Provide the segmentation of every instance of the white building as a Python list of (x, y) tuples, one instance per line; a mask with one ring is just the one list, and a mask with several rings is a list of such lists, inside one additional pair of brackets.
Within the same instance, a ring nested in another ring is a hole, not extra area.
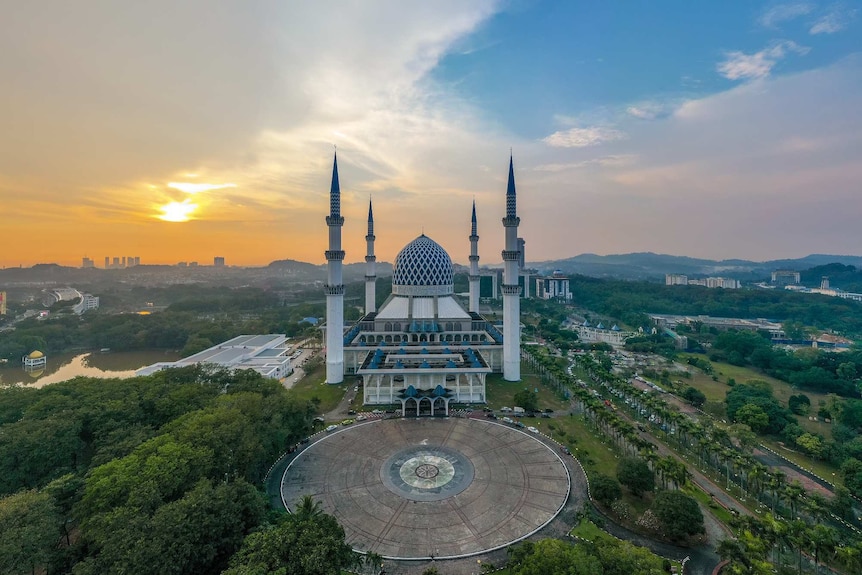
[(688, 279), (687, 275), (683, 274), (666, 274), (666, 285), (688, 285)]
[(570, 290), (570, 282), (569, 277), (565, 275), (559, 270), (555, 270), (551, 276), (540, 277), (536, 278), (536, 297), (543, 299), (559, 299), (567, 301), (572, 301), (572, 294)]
[(137, 370), (136, 375), (140, 376), (149, 375), (162, 369), (202, 364), (211, 364), (230, 369), (240, 370), (245, 369), (253, 369), (265, 377), (276, 379), (280, 379), (292, 373), (286, 335), (281, 334), (270, 334), (266, 335), (241, 335), (193, 355), (174, 362), (160, 362)]
[[(476, 312), (480, 286), (478, 271), (478, 235), (475, 210), (471, 219), (470, 249), (471, 275), (469, 301), (473, 310), (467, 310), (454, 297), (453, 268), (450, 256), (438, 243), (423, 234), (406, 245), (395, 258), (392, 282), (392, 293), (378, 310), (368, 312), (346, 331), (342, 328), (343, 296), (327, 291), (327, 357), (333, 351), (340, 356), (342, 373), (329, 373), (338, 363), (327, 358), (327, 382), (341, 381), (344, 374), (361, 376), (363, 384), (363, 402), (367, 405), (400, 405), (403, 414), (448, 414), (449, 403), (485, 403), (485, 380), (488, 373), (504, 371), (504, 377), (519, 379), (520, 356), (519, 307), (516, 301), (519, 292), (515, 270), (510, 269), (503, 282), (504, 328), (502, 332)], [(342, 259), (340, 229), (344, 219), (333, 209), (340, 205), (340, 186), (334, 165), (330, 201), (330, 248), (326, 255), (334, 272), (331, 282), (340, 281), (338, 265)], [(504, 260), (511, 268), (518, 264), (517, 227), (519, 220), (515, 212), (513, 170), (510, 158), (509, 185), (507, 191), (507, 216), (503, 221), (508, 234)], [(372, 212), (369, 206), (366, 260), (368, 277), (374, 276), (374, 232)], [(507, 340), (509, 349), (503, 349)]]

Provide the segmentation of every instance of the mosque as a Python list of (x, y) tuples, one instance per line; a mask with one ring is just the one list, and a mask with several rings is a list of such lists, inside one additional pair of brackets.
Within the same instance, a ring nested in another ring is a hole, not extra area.
[(476, 206), (473, 202), (470, 241), (469, 305), (467, 310), (454, 297), (452, 259), (439, 244), (423, 234), (406, 245), (395, 258), (391, 294), (378, 310), (376, 306), (375, 234), (372, 205), (369, 201), (365, 285), (365, 315), (347, 329), (344, 323), (344, 288), (341, 269), (345, 254), (341, 245), (341, 229), (345, 220), (340, 212), (340, 188), (336, 157), (333, 164), (329, 214), (326, 218), (329, 234), (329, 249), (325, 252), (328, 272), (325, 338), (327, 384), (341, 384), (346, 374), (362, 377), (364, 405), (400, 405), (402, 415), (448, 415), (450, 403), (485, 403), (486, 378), (489, 373), (501, 373), (506, 381), (520, 381), (520, 308), (518, 219), (513, 163), (510, 155), (505, 216), (502, 221), (505, 233), (503, 286), (503, 325), (501, 330), (479, 314), (479, 262)]

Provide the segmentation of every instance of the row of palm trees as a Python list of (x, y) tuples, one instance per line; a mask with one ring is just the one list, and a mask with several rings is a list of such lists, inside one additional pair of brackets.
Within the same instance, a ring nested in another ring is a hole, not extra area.
[[(735, 445), (726, 429), (713, 425), (710, 420), (696, 421), (666, 403), (658, 395), (636, 389), (625, 380), (608, 371), (590, 353), (576, 356), (574, 364), (592, 382), (592, 386), (581, 385), (571, 371), (572, 366), (563, 366), (561, 359), (553, 357), (543, 348), (525, 348), (525, 358), (547, 383), (570, 396), (589, 421), (625, 454), (638, 455), (646, 460), (663, 483), (677, 488), (685, 483), (687, 473), (685, 464), (672, 456), (660, 457), (653, 444), (641, 438), (632, 424), (615, 411), (617, 404), (665, 432), (668, 443), (694, 458), (701, 467), (709, 467), (722, 476), (729, 488), (732, 482), (748, 496), (770, 507), (772, 520), (790, 525), (803, 519), (817, 524), (828, 518), (836, 525), (844, 524), (828, 510), (829, 501), (819, 493), (806, 491), (798, 481), (788, 482), (786, 475), (779, 470), (773, 470), (756, 460), (751, 453)], [(844, 546), (837, 545), (836, 549), (855, 549), (858, 543), (849, 532), (843, 530)], [(610, 395), (624, 401), (609, 405), (605, 401)], [(836, 541), (842, 538), (834, 527), (827, 527), (834, 531)]]
[(773, 565), (783, 566), (782, 558), (788, 555), (792, 556), (798, 573), (802, 574), (805, 556), (812, 557), (816, 573), (827, 557), (833, 563), (851, 573), (862, 573), (862, 541), (841, 544), (836, 528), (819, 523), (811, 525), (800, 519), (787, 521), (768, 514), (762, 519), (751, 516), (740, 516), (733, 523), (739, 537), (721, 541), (717, 550), (722, 559), (731, 562), (726, 569), (731, 574), (757, 575), (773, 573)]

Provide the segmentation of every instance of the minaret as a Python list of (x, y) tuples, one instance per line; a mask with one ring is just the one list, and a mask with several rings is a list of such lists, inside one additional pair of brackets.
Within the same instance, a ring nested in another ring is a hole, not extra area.
[(518, 226), (521, 219), (517, 216), (516, 205), (516, 194), (512, 155), (510, 160), (507, 191), (506, 196), (506, 215), (502, 221), (505, 232), (505, 248), (502, 254), (504, 265), (504, 275), (502, 288), (503, 298), (503, 376), (505, 381), (520, 381), (520, 288), (518, 282), (519, 253), (518, 246)]
[(344, 373), (344, 352), (343, 348), (344, 328), (344, 310), (343, 305), (344, 287), (342, 277), (342, 263), (345, 255), (341, 245), (341, 229), (345, 220), (340, 213), (340, 190), (337, 167), (337, 154), (334, 158), (330, 196), (330, 214), (325, 218), (329, 229), (329, 248), (325, 253), (327, 261), (328, 282), (325, 287), (326, 299), (326, 382), (330, 384), (342, 384)]
[(479, 296), (480, 286), (478, 244), (479, 237), (477, 234), (477, 224), (475, 200), (474, 199), (472, 209), (471, 234), (469, 237), (471, 248), (469, 259), (470, 263), (469, 284), (469, 311), (475, 313), (479, 313)]
[(374, 252), (374, 243), (375, 239), (372, 206), (371, 200), (369, 200), (368, 223), (368, 231), (366, 236), (367, 250), (367, 254), (365, 258), (366, 264), (365, 287), (365, 313), (376, 312), (376, 258)]

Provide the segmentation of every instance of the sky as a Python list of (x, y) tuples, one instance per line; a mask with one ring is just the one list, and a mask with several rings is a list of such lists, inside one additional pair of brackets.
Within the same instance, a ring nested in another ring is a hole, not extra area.
[(338, 149), (346, 262), (364, 261), (368, 202), (373, 200), (378, 261), (391, 261), (405, 244), (423, 232), (445, 247), (455, 262), (468, 263), (471, 203), (476, 200), (482, 265), (501, 262), (507, 167), (513, 154), (526, 259), (535, 262), (589, 253), (606, 254), (648, 251), (711, 258), (773, 259), (819, 253), (862, 255), (862, 1), (779, 2), (682, 0), (613, 2), (520, 0), (203, 1), (44, 0), (11, 3), (0, 20), (0, 267), (50, 262), (78, 266), (85, 255), (101, 266), (105, 256), (139, 256), (142, 263), (210, 262), (224, 256), (228, 265), (263, 265), (281, 258), (323, 263), (333, 150)]

